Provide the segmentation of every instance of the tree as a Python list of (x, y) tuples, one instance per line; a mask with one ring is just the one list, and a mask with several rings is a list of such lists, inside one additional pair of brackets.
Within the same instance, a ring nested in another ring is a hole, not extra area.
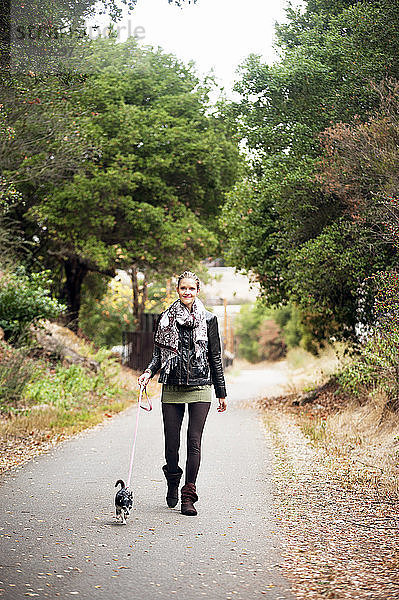
[(325, 152), (321, 160), (318, 178), (326, 192), (334, 194), (341, 199), (354, 219), (367, 223), (377, 239), (398, 248), (399, 232), (399, 172), (397, 167), (399, 160), (399, 82), (390, 78), (375, 87), (381, 99), (380, 106), (371, 114), (365, 123), (356, 118), (352, 123), (338, 123), (325, 130), (320, 136)]
[(149, 49), (140, 50), (132, 38), (122, 45), (110, 39), (91, 42), (93, 70), (81, 89), (73, 129), (90, 152), (76, 170), (59, 181), (49, 180), (33, 190), (26, 190), (30, 200), (24, 208), (23, 217), (31, 224), (44, 259), (62, 262), (65, 272), (64, 298), (68, 305), (72, 326), (77, 328), (82, 281), (90, 270), (111, 276), (117, 268), (155, 272), (168, 271), (172, 274), (187, 262), (207, 257), (217, 244), (216, 223), (225, 192), (233, 184), (239, 168), (239, 155), (236, 145), (217, 116), (209, 113), (207, 98), (209, 87), (201, 83), (195, 75), (193, 64), (186, 66), (171, 55)]
[[(330, 335), (330, 318), (324, 307), (328, 304), (338, 317), (333, 327), (334, 334), (355, 335), (354, 299), (359, 282), (349, 276), (351, 264), (356, 264), (358, 257), (350, 249), (340, 256), (337, 236), (350, 229), (351, 236), (363, 244), (360, 255), (364, 257), (364, 264), (358, 273), (369, 274), (380, 264), (379, 255), (390, 263), (391, 255), (375, 246), (375, 252), (369, 254), (368, 223), (354, 222), (344, 199), (326, 188), (316, 177), (319, 161), (324, 151), (318, 135), (334, 122), (350, 122), (356, 115), (362, 123), (379, 104), (379, 95), (370, 80), (380, 81), (387, 76), (399, 77), (399, 57), (398, 14), (395, 6), (385, 0), (377, 2), (330, 2), (315, 0), (307, 2), (304, 10), (288, 10), (288, 23), (277, 28), (277, 44), (281, 54), (281, 59), (271, 66), (262, 63), (260, 57), (252, 55), (244, 63), (236, 89), (241, 95), (240, 101), (225, 109), (226, 116), (234, 122), (249, 151), (250, 170), (244, 183), (240, 183), (229, 196), (222, 218), (227, 227), (228, 253), (236, 265), (253, 271), (270, 303), (287, 302), (295, 298), (304, 313), (314, 314), (314, 299), (309, 301), (308, 285), (316, 287), (322, 274), (316, 271), (323, 266), (317, 255), (326, 240), (332, 243), (330, 269), (341, 278), (348, 274), (345, 284), (348, 293), (338, 297), (317, 295), (320, 300), (315, 331)], [(300, 266), (300, 277), (295, 277), (294, 265)], [(344, 310), (339, 304), (344, 297), (348, 303)], [(305, 254), (313, 260), (307, 263), (301, 262)], [(347, 261), (343, 269), (342, 258)]]
[(49, 290), (50, 281), (50, 273), (46, 271), (29, 275), (23, 267), (19, 267), (14, 271), (8, 271), (0, 274), (0, 326), (3, 330), (6, 338), (14, 342), (20, 341), (27, 333), (28, 327), (32, 324), (36, 324), (40, 319), (57, 317), (66, 307), (52, 297)]

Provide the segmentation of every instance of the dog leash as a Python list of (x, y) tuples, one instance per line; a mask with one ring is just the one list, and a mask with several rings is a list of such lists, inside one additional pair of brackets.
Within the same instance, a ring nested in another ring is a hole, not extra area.
[[(150, 399), (147, 393), (145, 385), (141, 385), (140, 388), (136, 418), (135, 428), (132, 447), (128, 478), (126, 487), (129, 488), (131, 479), (135, 451), (136, 443), (138, 428), (140, 409), (141, 408), (147, 411), (152, 411), (152, 404)], [(148, 408), (141, 403), (143, 395), (143, 392), (145, 392), (146, 397), (148, 404)]]

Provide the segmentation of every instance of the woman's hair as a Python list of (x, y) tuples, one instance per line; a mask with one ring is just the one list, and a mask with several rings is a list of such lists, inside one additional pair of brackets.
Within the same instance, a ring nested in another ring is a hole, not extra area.
[(194, 273), (190, 271), (185, 271), (180, 275), (179, 276), (177, 282), (177, 288), (179, 288), (181, 280), (184, 279), (192, 279), (196, 282), (197, 288), (198, 291), (200, 287), (200, 281), (197, 275)]

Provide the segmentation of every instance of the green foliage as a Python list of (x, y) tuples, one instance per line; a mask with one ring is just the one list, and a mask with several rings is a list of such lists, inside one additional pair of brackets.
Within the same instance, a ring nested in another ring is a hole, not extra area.
[[(103, 284), (105, 279), (95, 274), (90, 274), (85, 283), (85, 291), (80, 314), (80, 326), (82, 330), (93, 342), (96, 346), (109, 348), (115, 345), (120, 345), (122, 341), (122, 332), (127, 329), (134, 330), (134, 322), (132, 310), (132, 291), (130, 287), (114, 280), (110, 282), (105, 282), (105, 287), (101, 286), (101, 294), (97, 294), (93, 289), (93, 281), (101, 280)], [(91, 282), (90, 290), (86, 289)]]
[(22, 232), (17, 223), (6, 216), (0, 214), (0, 280), (2, 276), (2, 273), (7, 272), (15, 268), (15, 264), (19, 262), (22, 257), (25, 258), (28, 253), (29, 244), (24, 241)]
[[(198, 80), (192, 66), (186, 66), (171, 55), (149, 49), (139, 49), (133, 40), (120, 44), (103, 40), (93, 45), (94, 73), (87, 82), (81, 101), (93, 114), (91, 126), (95, 143), (100, 149), (101, 156), (55, 197), (48, 198), (43, 208), (66, 241), (70, 231), (70, 221), (78, 216), (65, 211), (65, 205), (88, 207), (89, 219), (80, 219), (76, 226), (78, 237), (75, 241), (81, 254), (104, 264), (107, 248), (111, 262), (124, 266), (134, 265), (141, 270), (167, 271), (180, 268), (176, 261), (182, 263), (182, 254), (188, 260), (207, 256), (216, 245), (216, 239), (212, 231), (225, 191), (233, 184), (238, 166), (238, 153), (221, 120), (205, 111), (209, 87)], [(121, 247), (120, 255), (115, 255), (115, 243)], [(100, 235), (90, 235), (94, 231)]]
[(118, 385), (112, 383), (107, 375), (107, 367), (109, 370), (109, 361), (104, 361), (98, 373), (92, 374), (79, 365), (72, 365), (68, 367), (58, 365), (49, 372), (45, 369), (37, 371), (34, 377), (26, 386), (24, 392), (24, 397), (29, 404), (40, 404), (44, 403), (58, 408), (69, 409), (82, 404), (85, 400), (88, 402), (92, 394), (108, 399), (120, 393)]
[(301, 337), (300, 332), (300, 323), (299, 312), (295, 306), (284, 306), (273, 311), (273, 317), (276, 322), (284, 333), (284, 338), (289, 348), (299, 346)]
[(338, 380), (345, 390), (350, 391), (355, 396), (363, 396), (371, 392), (380, 391), (384, 392), (387, 396), (389, 400), (389, 405), (396, 410), (399, 410), (399, 370), (398, 366), (399, 356), (398, 350), (399, 344), (399, 334), (388, 337), (375, 334), (361, 347), (360, 357), (355, 360), (341, 371), (338, 376)]
[[(16, 190), (14, 185), (4, 177), (0, 176), (0, 213), (6, 213), (12, 205), (19, 203), (21, 200), (21, 194)], [(1, 125), (0, 127), (0, 135), (4, 135), (4, 131), (1, 131)], [(1, 111), (0, 114), (1, 117)]]
[(58, 365), (50, 374), (45, 375), (41, 371), (40, 376), (26, 386), (25, 396), (27, 400), (35, 404), (39, 404), (44, 402), (65, 408), (72, 406), (75, 403), (80, 402), (87, 393), (92, 390), (95, 380), (88, 376), (84, 368), (79, 365), (72, 365), (66, 369)]
[(275, 308), (266, 307), (263, 302), (259, 301), (254, 305), (243, 305), (235, 322), (235, 330), (239, 340), (238, 354), (251, 362), (257, 362), (263, 360), (275, 360), (285, 355), (286, 349), (300, 346), (309, 351), (315, 351), (313, 340), (309, 341), (309, 334), (302, 320), (302, 316), (297, 308), (291, 305)]
[(116, 368), (116, 363), (109, 356), (109, 352), (102, 348), (92, 356), (100, 365), (99, 371), (94, 374), (88, 371), (79, 365), (64, 366), (60, 364), (53, 366), (47, 363), (35, 361), (28, 356), (33, 347), (24, 347), (14, 348), (4, 342), (0, 342), (0, 412), (18, 412), (22, 403), (24, 411), (27, 405), (50, 405), (57, 408), (68, 409), (89, 402), (92, 396), (106, 400), (120, 394), (119, 386), (113, 382)]
[(370, 274), (375, 267), (382, 266), (388, 261), (388, 248), (370, 247), (364, 232), (354, 224), (343, 221), (325, 228), (318, 237), (302, 245), (300, 249), (292, 252), (289, 267), (287, 271), (290, 279), (291, 297), (302, 309), (307, 311), (312, 322), (314, 335), (320, 340), (325, 339), (341, 330), (344, 323), (348, 336), (354, 331), (358, 316), (359, 289), (364, 278)]
[(373, 391), (382, 391), (388, 396), (388, 405), (391, 409), (399, 410), (399, 274), (395, 271), (390, 272), (381, 272), (368, 279), (368, 283), (372, 290), (374, 299), (374, 326), (365, 341), (360, 347), (359, 356), (339, 374), (339, 380), (342, 386), (356, 396)]
[[(276, 28), (281, 58), (271, 66), (263, 63), (260, 57), (251, 55), (241, 67), (241, 78), (235, 86), (242, 99), (229, 107), (224, 107), (226, 118), (230, 118), (250, 151), (250, 169), (245, 179), (228, 194), (221, 221), (226, 230), (227, 256), (230, 262), (256, 274), (268, 304), (295, 303), (307, 319), (304, 324), (317, 340), (328, 338), (331, 334), (353, 338), (356, 334), (356, 294), (362, 279), (380, 269), (394, 264), (394, 256), (381, 237), (372, 235), (373, 221), (370, 212), (365, 219), (355, 219), (346, 198), (316, 176), (323, 151), (319, 134), (333, 123), (355, 119), (362, 124), (379, 104), (381, 91), (371, 80), (379, 82), (389, 76), (399, 78), (399, 14), (396, 6), (386, 0), (375, 2), (329, 2), (309, 0), (302, 10), (288, 9), (288, 22)], [(392, 167), (393, 154), (381, 161), (381, 144), (368, 145), (370, 130), (365, 123), (360, 143), (346, 146), (348, 156), (354, 157), (364, 185), (374, 177), (367, 192), (373, 191), (383, 178), (392, 182), (395, 178)], [(347, 169), (338, 167), (342, 187), (348, 192)], [(339, 147), (340, 139), (331, 137), (331, 148)], [(389, 135), (390, 147), (394, 147), (396, 137)], [(381, 135), (382, 118), (378, 127)], [(387, 125), (385, 131), (393, 131)]]
[(258, 338), (260, 325), (264, 317), (264, 313), (257, 306), (253, 307), (250, 305), (243, 305), (238, 316), (235, 321), (235, 332), (239, 339), (238, 354), (251, 362), (256, 362), (261, 360)]
[(27, 274), (24, 266), (19, 266), (15, 271), (4, 274), (0, 281), (0, 327), (4, 330), (6, 338), (14, 340), (23, 335), (30, 324), (34, 324), (43, 318), (56, 318), (66, 307), (51, 296), (50, 287), (52, 282), (50, 278), (50, 271)]
[[(184, 261), (195, 262), (210, 255), (218, 246), (218, 216), (226, 191), (233, 185), (240, 167), (239, 151), (228, 127), (207, 100), (213, 82), (198, 79), (193, 64), (186, 65), (172, 55), (149, 48), (140, 48), (132, 37), (125, 43), (103, 39), (82, 41), (89, 67), (87, 75), (64, 79), (53, 75), (40, 77), (28, 75), (5, 91), (0, 125), (11, 134), (4, 137), (0, 155), (7, 181), (12, 182), (19, 195), (9, 198), (11, 188), (3, 186), (5, 207), (12, 218), (18, 221), (26, 239), (32, 242), (36, 260), (52, 270), (67, 302), (71, 320), (78, 321), (80, 287), (87, 272), (95, 271), (111, 277), (116, 268), (136, 268), (149, 274), (181, 271)], [(62, 280), (63, 274), (58, 264), (65, 267), (66, 282)]]
[(34, 363), (28, 359), (28, 349), (25, 347), (14, 348), (0, 341), (0, 413), (16, 406), (21, 399), (26, 385), (31, 378), (34, 372)]

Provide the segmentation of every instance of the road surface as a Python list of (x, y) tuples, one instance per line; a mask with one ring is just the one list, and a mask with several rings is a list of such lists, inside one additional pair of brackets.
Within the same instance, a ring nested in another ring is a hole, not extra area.
[[(199, 500), (196, 504), (198, 517), (190, 517), (166, 506), (165, 493), (162, 428), (159, 396), (154, 398), (154, 409), (152, 413), (141, 412), (132, 486), (135, 496), (134, 507), (127, 525), (117, 524), (113, 515), (114, 485), (118, 478), (126, 479), (136, 407), (131, 408), (103, 424), (72, 438), (3, 477), (0, 483), (2, 514), (0, 526), (1, 543), (0, 597), (8, 599), (37, 598), (77, 598), (90, 600), (121, 598), (132, 600), (178, 599), (249, 600), (257, 598), (292, 600), (288, 582), (280, 575), (279, 534), (272, 512), (272, 485), (271, 452), (264, 437), (259, 414), (247, 401), (265, 393), (285, 378), (281, 372), (271, 368), (263, 371), (253, 370), (243, 371), (228, 382), (229, 404), (226, 413), (218, 413), (216, 399), (211, 408), (203, 437), (202, 462), (197, 482)], [(185, 447), (183, 442), (180, 463), (184, 467)]]

